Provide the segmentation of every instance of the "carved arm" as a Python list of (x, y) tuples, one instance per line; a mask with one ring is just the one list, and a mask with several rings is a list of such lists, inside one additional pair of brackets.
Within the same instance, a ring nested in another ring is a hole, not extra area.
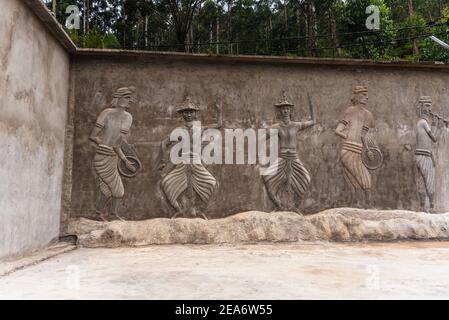
[(347, 140), (347, 136), (344, 131), (346, 130), (346, 125), (344, 123), (340, 122), (337, 127), (335, 131), (335, 134), (343, 139)]
[(93, 130), (92, 131), (91, 135), (89, 136), (89, 140), (93, 142), (98, 145), (101, 144), (101, 140), (98, 136), (102, 130), (102, 128), (95, 126)]

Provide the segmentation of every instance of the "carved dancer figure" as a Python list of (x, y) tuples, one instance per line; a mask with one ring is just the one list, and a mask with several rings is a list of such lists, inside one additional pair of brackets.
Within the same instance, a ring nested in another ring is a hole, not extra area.
[[(161, 151), (162, 157), (159, 169), (162, 170), (167, 164), (171, 165), (168, 169), (168, 174), (164, 176), (161, 182), (161, 187), (169, 203), (176, 211), (172, 218), (175, 218), (181, 214), (185, 216), (197, 216), (199, 215), (205, 219), (207, 218), (203, 211), (217, 185), (216, 179), (204, 166), (201, 161), (201, 149), (196, 151), (191, 140), (189, 153), (181, 156), (190, 159), (189, 163), (180, 163), (175, 165), (167, 160), (168, 149), (173, 143), (168, 136), (161, 144)], [(182, 117), (186, 125), (175, 129), (186, 129), (189, 133), (190, 140), (193, 136), (193, 126), (199, 121), (196, 121), (199, 109), (188, 96), (183, 104), (179, 107), (177, 111)], [(218, 124), (201, 129), (204, 130), (211, 128), (222, 128), (222, 111), (221, 106), (217, 102), (215, 106), (217, 113)], [(202, 207), (197, 209), (196, 203), (199, 197)]]
[(122, 149), (122, 145), (127, 144), (127, 137), (133, 121), (131, 114), (127, 111), (133, 101), (132, 99), (133, 89), (125, 87), (117, 90), (113, 96), (112, 107), (103, 110), (98, 117), (94, 128), (89, 139), (96, 144), (96, 153), (93, 162), (93, 166), (98, 177), (100, 193), (96, 209), (98, 215), (105, 220), (104, 216), (107, 204), (112, 200), (111, 213), (117, 218), (122, 219), (119, 215), (119, 207), (124, 194), (124, 187), (119, 172), (119, 158), (124, 164), (126, 169), (132, 172), (136, 172), (137, 170), (133, 163), (127, 159)]
[[(368, 91), (367, 87), (361, 86), (355, 86), (353, 90), (354, 97), (352, 101), (353, 105), (346, 109), (343, 118), (337, 126), (335, 133), (344, 140), (341, 152), (341, 161), (344, 171), (344, 177), (346, 181), (351, 188), (351, 203), (357, 190), (363, 190), (365, 203), (366, 205), (370, 206), (370, 192), (372, 185), (371, 173), (368, 171), (376, 169), (382, 164), (382, 155), (368, 134), (369, 130), (374, 127), (374, 119), (372, 113), (364, 107), (368, 104)], [(377, 163), (369, 168), (367, 166), (367, 161)]]
[(310, 103), (311, 120), (301, 122), (292, 120), (291, 113), (293, 104), (288, 101), (284, 92), (284, 96), (280, 103), (275, 105), (281, 122), (273, 125), (269, 129), (278, 129), (279, 151), (277, 162), (269, 166), (263, 178), (269, 197), (275, 205), (277, 210), (288, 211), (295, 211), (299, 213), (299, 201), (302, 200), (309, 188), (311, 181), (311, 176), (299, 158), (297, 152), (297, 145), (298, 141), (297, 136), (298, 132), (306, 129), (316, 124), (312, 105)]
[(432, 99), (427, 96), (422, 96), (419, 100), (419, 104), (417, 110), (418, 119), (416, 127), (416, 138), (415, 161), (418, 174), (417, 184), (421, 208), (425, 211), (426, 199), (428, 197), (431, 210), (434, 206), (435, 178), (435, 161), (432, 152), (432, 143), (436, 143), (437, 141), (435, 134), (431, 131), (431, 125), (434, 116), (431, 111), (432, 103)]

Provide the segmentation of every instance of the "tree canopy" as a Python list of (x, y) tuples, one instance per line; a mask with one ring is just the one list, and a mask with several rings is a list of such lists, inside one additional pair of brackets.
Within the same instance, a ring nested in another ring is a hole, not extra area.
[[(430, 40), (428, 36), (433, 35), (449, 43), (449, 0), (56, 0), (56, 17), (63, 26), (68, 15), (64, 12), (68, 5), (76, 5), (80, 9), (81, 19), (80, 30), (67, 30), (78, 46), (96, 48), (117, 48), (162, 51), (181, 51), (198, 53), (221, 54), (278, 55), (357, 58), (382, 60), (439, 61), (449, 62), (449, 51)], [(365, 9), (372, 4), (379, 8), (380, 28), (372, 30), (367, 28), (366, 21), (370, 14)], [(51, 9), (52, 0), (44, 0)]]

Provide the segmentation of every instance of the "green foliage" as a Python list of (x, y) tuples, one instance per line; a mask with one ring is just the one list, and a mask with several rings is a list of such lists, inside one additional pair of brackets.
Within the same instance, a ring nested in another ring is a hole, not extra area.
[[(444, 24), (449, 19), (449, 0), (413, 0), (413, 15), (408, 11), (408, 0), (198, 0), (198, 6), (193, 6), (194, 0), (58, 0), (57, 18), (63, 25), (66, 17), (65, 7), (73, 3), (81, 9), (81, 30), (68, 32), (76, 44), (82, 47), (103, 48), (118, 48), (169, 51), (174, 50), (182, 50), (212, 54), (248, 54), (302, 56), (313, 54), (320, 57), (340, 57), (385, 60), (426, 61), (440, 61), (449, 62), (449, 51), (430, 40), (427, 36), (434, 34), (443, 40), (449, 42), (447, 30), (449, 26)], [(365, 9), (370, 5), (377, 5), (380, 10), (380, 30), (367, 30), (365, 23), (368, 16)], [(183, 12), (194, 11), (191, 19), (182, 15), (175, 19), (176, 14), (173, 3)], [(180, 36), (179, 32), (185, 24), (190, 24), (191, 28)], [(429, 22), (440, 23), (436, 26), (428, 26)], [(50, 8), (51, 1), (46, 1)], [(89, 8), (83, 7), (86, 2)], [(414, 40), (417, 46), (414, 50)]]
[[(342, 38), (342, 42), (348, 45), (343, 44), (343, 48), (346, 55), (355, 58), (375, 59), (390, 60), (393, 48), (395, 44), (394, 41), (397, 35), (394, 22), (391, 18), (390, 8), (385, 4), (383, 0), (350, 0), (347, 1), (339, 21), (340, 28), (339, 32), (345, 34)], [(373, 30), (370, 32), (366, 27), (366, 22), (367, 18), (366, 9), (370, 5), (375, 5), (379, 7), (380, 11), (380, 30)]]
[[(421, 42), (421, 56), (423, 60), (434, 61), (449, 62), (449, 50), (445, 49), (431, 40), (427, 38)], [(434, 34), (436, 34), (439, 39), (449, 44), (449, 35), (448, 31), (449, 25), (444, 25), (433, 29), (435, 30)], [(441, 18), (436, 21), (438, 23), (444, 23), (449, 21), (449, 7), (447, 7), (443, 10)]]
[(120, 44), (117, 39), (115, 35), (111, 33), (102, 34), (97, 27), (96, 29), (91, 30), (85, 34), (81, 34), (76, 30), (68, 30), (69, 35), (77, 46), (81, 47), (92, 48), (109, 49), (120, 48)]

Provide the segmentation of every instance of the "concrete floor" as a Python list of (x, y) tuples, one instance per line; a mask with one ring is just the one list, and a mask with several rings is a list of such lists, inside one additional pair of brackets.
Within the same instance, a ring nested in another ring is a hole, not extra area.
[(141, 248), (97, 249), (78, 249), (0, 278), (0, 298), (5, 299), (382, 299), (416, 299), (420, 298), (449, 299), (449, 242), (406, 242), (408, 243), (344, 244), (314, 243), (310, 244), (269, 244), (226, 246), (156, 246)]

